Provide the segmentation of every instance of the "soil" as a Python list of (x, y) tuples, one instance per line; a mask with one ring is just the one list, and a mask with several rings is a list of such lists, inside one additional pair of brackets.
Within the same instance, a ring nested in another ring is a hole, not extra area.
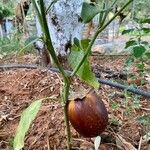
[[(42, 106), (36, 118), (33, 122), (26, 136), (24, 150), (66, 150), (66, 140), (63, 113), (60, 98), (60, 89), (62, 82), (61, 77), (56, 73), (42, 69), (15, 69), (7, 70), (0, 70), (0, 150), (12, 150), (12, 144), (22, 111), (30, 105), (34, 101), (42, 98), (49, 97), (49, 99), (43, 101)], [(138, 97), (132, 94), (123, 92), (123, 91), (102, 84), (101, 87), (97, 92), (102, 99), (106, 106), (109, 114), (109, 123), (106, 130), (101, 134), (101, 141), (100, 150), (132, 150), (137, 149), (146, 150), (150, 149), (150, 122), (138, 123), (137, 118), (146, 115), (150, 115), (150, 102), (148, 98)], [(90, 59), (95, 73), (102, 73), (98, 75), (102, 77), (107, 77), (108, 75), (105, 70), (110, 70), (119, 74), (124, 68), (125, 56), (115, 57), (111, 57), (95, 55)], [(81, 136), (71, 127), (73, 148), (75, 150), (94, 150), (94, 138), (85, 138)], [(31, 54), (30, 55), (20, 56), (6, 56), (0, 60), (0, 64), (13, 63), (26, 63), (33, 64), (37, 63), (37, 57)], [(81, 82), (78, 78), (74, 78), (73, 84), (71, 87), (71, 96), (82, 93), (83, 91), (87, 91), (91, 88), (83, 82)], [(138, 87), (146, 91), (150, 91), (150, 83), (145, 81), (145, 84)], [(123, 83), (127, 83), (127, 79), (114, 78), (114, 79)], [(137, 69), (131, 70), (137, 75)]]

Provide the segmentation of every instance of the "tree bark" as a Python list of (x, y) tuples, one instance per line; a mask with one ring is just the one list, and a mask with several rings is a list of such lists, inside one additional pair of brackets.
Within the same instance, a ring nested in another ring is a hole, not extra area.
[[(82, 22), (80, 20), (80, 16), (83, 0), (58, 0), (57, 2), (53, 4), (49, 11), (47, 15), (47, 18), (49, 29), (51, 36), (52, 43), (54, 47), (56, 53), (60, 60), (62, 56), (64, 61), (65, 60), (64, 58), (70, 51), (70, 47), (73, 42), (73, 40), (75, 37), (81, 40), (82, 30), (84, 26)], [(42, 35), (42, 31), (38, 20), (36, 19), (37, 34), (40, 38)], [(42, 51), (43, 51), (44, 45), (42, 42), (38, 41), (36, 44), (41, 50)], [(45, 0), (45, 4), (46, 8), (48, 7), (53, 0)]]

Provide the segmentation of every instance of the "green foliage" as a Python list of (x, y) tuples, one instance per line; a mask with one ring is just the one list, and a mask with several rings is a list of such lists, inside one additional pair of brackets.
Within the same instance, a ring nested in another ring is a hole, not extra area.
[(146, 50), (147, 49), (143, 46), (141, 45), (137, 45), (133, 47), (133, 55), (134, 57), (139, 58), (142, 56), (143, 56), (143, 55)]
[(0, 40), (0, 54), (5, 54), (5, 55), (9, 54), (13, 52), (19, 52), (24, 53), (33, 50), (33, 43), (37, 40), (34, 38), (36, 38), (35, 36), (27, 38), (28, 39), (24, 39), (22, 34), (18, 33), (14, 33), (9, 36), (11, 37), (5, 37), (1, 39)]
[(135, 17), (138, 18), (143, 19), (144, 18), (148, 18), (149, 16), (150, 5), (150, 1), (148, 0), (137, 0), (139, 1), (135, 0), (134, 3), (135, 1), (135, 7), (134, 5), (135, 9)]
[(144, 131), (143, 129), (144, 133), (144, 134), (148, 134), (150, 130), (150, 114), (146, 115), (144, 115), (137, 118), (137, 122), (144, 126)]
[[(88, 46), (90, 41), (87, 39), (79, 41), (76, 39), (75, 38), (75, 43), (72, 48), (68, 60), (73, 70), (76, 67), (83, 57)], [(78, 71), (77, 74), (81, 79), (85, 81), (90, 85), (97, 89), (99, 88), (99, 83), (94, 74), (92, 73), (88, 59), (86, 59)]]
[(12, 37), (15, 37), (13, 36), (10, 38), (5, 37), (2, 39), (0, 39), (0, 54), (9, 54), (9, 53), (18, 51), (20, 48), (21, 46), (22, 48), (23, 43), (17, 39)]
[(91, 21), (98, 13), (102, 12), (102, 10), (100, 10), (100, 6), (96, 5), (98, 4), (92, 3), (88, 3), (84, 2), (82, 7), (81, 16), (82, 19), (84, 23), (87, 23)]
[(132, 39), (128, 41), (127, 40), (125, 47), (125, 49), (129, 48), (129, 47), (137, 45), (137, 41), (136, 40), (132, 40)]
[(137, 118), (137, 121), (141, 124), (143, 124), (148, 123), (150, 126), (150, 115), (144, 115), (142, 116)]
[(117, 117), (116, 116), (112, 116), (110, 119), (110, 124), (114, 126), (118, 126), (119, 125), (119, 121)]
[(33, 44), (41, 38), (37, 38), (37, 36), (32, 36), (28, 38), (27, 38), (24, 43), (24, 46), (20, 49), (19, 50), (19, 54), (24, 54), (27, 50), (28, 52), (30, 48), (30, 52), (33, 47)]
[[(124, 13), (127, 14), (127, 12), (131, 12), (131, 13), (133, 16), (134, 17), (142, 19), (147, 18), (149, 17), (150, 3), (150, 1), (148, 0), (135, 0), (133, 1), (131, 6), (127, 8), (126, 9)], [(117, 3), (118, 7), (121, 7), (123, 5), (124, 1), (125, 0), (119, 0)]]
[(41, 106), (42, 100), (38, 100), (34, 102), (25, 110), (24, 110), (21, 116), (21, 120), (20, 121), (16, 132), (16, 136), (15, 137), (13, 146), (14, 150), (21, 150), (24, 146), (24, 139), (27, 132), (30, 126), (30, 125), (35, 118)]
[[(150, 45), (148, 41), (145, 41), (144, 42), (143, 37), (149, 35), (150, 33), (150, 28), (149, 28), (145, 25), (150, 23), (150, 19), (148, 18), (140, 20), (142, 19), (139, 19), (135, 18), (135, 22), (136, 24), (135, 28), (130, 29), (126, 30), (123, 31), (122, 34), (128, 34), (132, 37), (129, 39), (130, 40), (126, 42), (125, 49), (129, 51), (131, 55), (131, 57), (127, 60), (127, 64), (130, 63), (130, 64), (134, 63), (135, 60), (139, 60), (140, 62), (141, 63), (137, 64), (137, 68), (143, 72), (144, 70), (144, 62), (143, 64), (144, 59), (149, 59), (150, 57)], [(130, 34), (133, 33), (135, 34)]]
[(129, 30), (124, 30), (122, 33), (122, 35), (132, 33), (134, 32), (134, 29), (127, 29)]
[(12, 12), (9, 7), (6, 6), (1, 3), (0, 4), (0, 20), (1, 20), (5, 17), (7, 17), (13, 14), (12, 13)]

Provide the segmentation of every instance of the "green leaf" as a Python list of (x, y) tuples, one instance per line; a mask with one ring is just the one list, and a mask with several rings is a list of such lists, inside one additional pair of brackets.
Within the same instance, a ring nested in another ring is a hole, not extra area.
[[(79, 77), (90, 85), (97, 89), (99, 88), (99, 83), (96, 77), (95, 78), (95, 74), (91, 71), (90, 65), (87, 58), (86, 60), (85, 60), (85, 61), (78, 71), (77, 74)], [(71, 66), (73, 70), (79, 63), (83, 57), (85, 53), (85, 48), (83, 51), (83, 49), (79, 49), (78, 47), (74, 46), (73, 46), (71, 50), (71, 52), (68, 58), (69, 63)], [(85, 47), (83, 48), (87, 47), (84, 45), (85, 39), (84, 42), (81, 41), (82, 48)]]
[(150, 24), (150, 18), (148, 18), (143, 20), (139, 23), (146, 23)]
[(76, 38), (74, 38), (74, 45), (77, 45), (75, 46), (80, 47), (80, 41)]
[(89, 39), (84, 39), (80, 41), (80, 48), (84, 51), (87, 49), (90, 41)]
[(138, 69), (142, 71), (143, 69), (144, 71), (144, 67), (145, 65), (141, 63), (136, 65)]
[(133, 33), (135, 29), (127, 29), (129, 30), (124, 30), (122, 33), (122, 35), (126, 34)]
[(145, 55), (148, 56), (146, 57), (150, 59), (150, 52), (146, 52)]
[(84, 2), (82, 6), (81, 17), (84, 23), (87, 23), (91, 21), (98, 13), (102, 12), (102, 10), (100, 10), (99, 6), (93, 3), (88, 3)]
[(144, 46), (140, 45), (138, 46), (133, 47), (133, 53), (134, 57), (138, 58), (142, 57), (142, 56), (146, 50)]
[(149, 42), (145, 41), (143, 41), (140, 43), (146, 46), (150, 45), (149, 44)]
[(134, 40), (129, 40), (131, 41), (127, 41), (125, 46), (125, 50), (126, 49), (132, 46), (134, 46), (138, 43)]
[(13, 146), (14, 150), (19, 150), (23, 148), (24, 146), (24, 139), (27, 132), (30, 126), (30, 125), (35, 118), (41, 106), (42, 100), (38, 100), (34, 102), (25, 110), (24, 110), (21, 116), (21, 119), (17, 128), (16, 135), (14, 139), (14, 141)]
[(141, 28), (141, 32), (142, 31), (145, 33), (150, 33), (150, 28)]

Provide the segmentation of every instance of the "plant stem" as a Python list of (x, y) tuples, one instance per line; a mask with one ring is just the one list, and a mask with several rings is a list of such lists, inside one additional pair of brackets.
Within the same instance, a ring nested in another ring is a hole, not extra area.
[(90, 52), (93, 45), (96, 39), (99, 34), (100, 33), (115, 19), (126, 7), (134, 0), (129, 0), (115, 15), (104, 25), (96, 30), (95, 34), (94, 34), (92, 39), (87, 49), (86, 50), (85, 54), (79, 63), (75, 68), (72, 73), (71, 76), (74, 76), (76, 73), (80, 68), (89, 54), (89, 52)]
[(64, 83), (62, 99), (64, 112), (64, 119), (66, 128), (67, 136), (67, 149), (70, 150), (71, 150), (72, 145), (71, 144), (71, 135), (69, 121), (67, 109), (68, 100), (70, 84), (69, 76), (68, 75), (64, 70), (57, 57), (53, 46), (52, 43), (49, 30), (46, 17), (46, 13), (44, 4), (43, 0), (39, 0), (40, 10), (38, 10), (38, 8), (34, 0), (32, 0), (38, 15), (39, 19), (44, 35), (44, 41), (51, 56), (54, 62), (58, 68), (63, 77), (63, 81)]
[(63, 104), (64, 115), (64, 119), (66, 128), (67, 138), (67, 149), (70, 150), (71, 150), (72, 146), (71, 137), (70, 127), (68, 115), (68, 99), (70, 84), (70, 82), (68, 82), (64, 85), (63, 90), (63, 96), (62, 94), (63, 100), (63, 102), (64, 106)]

